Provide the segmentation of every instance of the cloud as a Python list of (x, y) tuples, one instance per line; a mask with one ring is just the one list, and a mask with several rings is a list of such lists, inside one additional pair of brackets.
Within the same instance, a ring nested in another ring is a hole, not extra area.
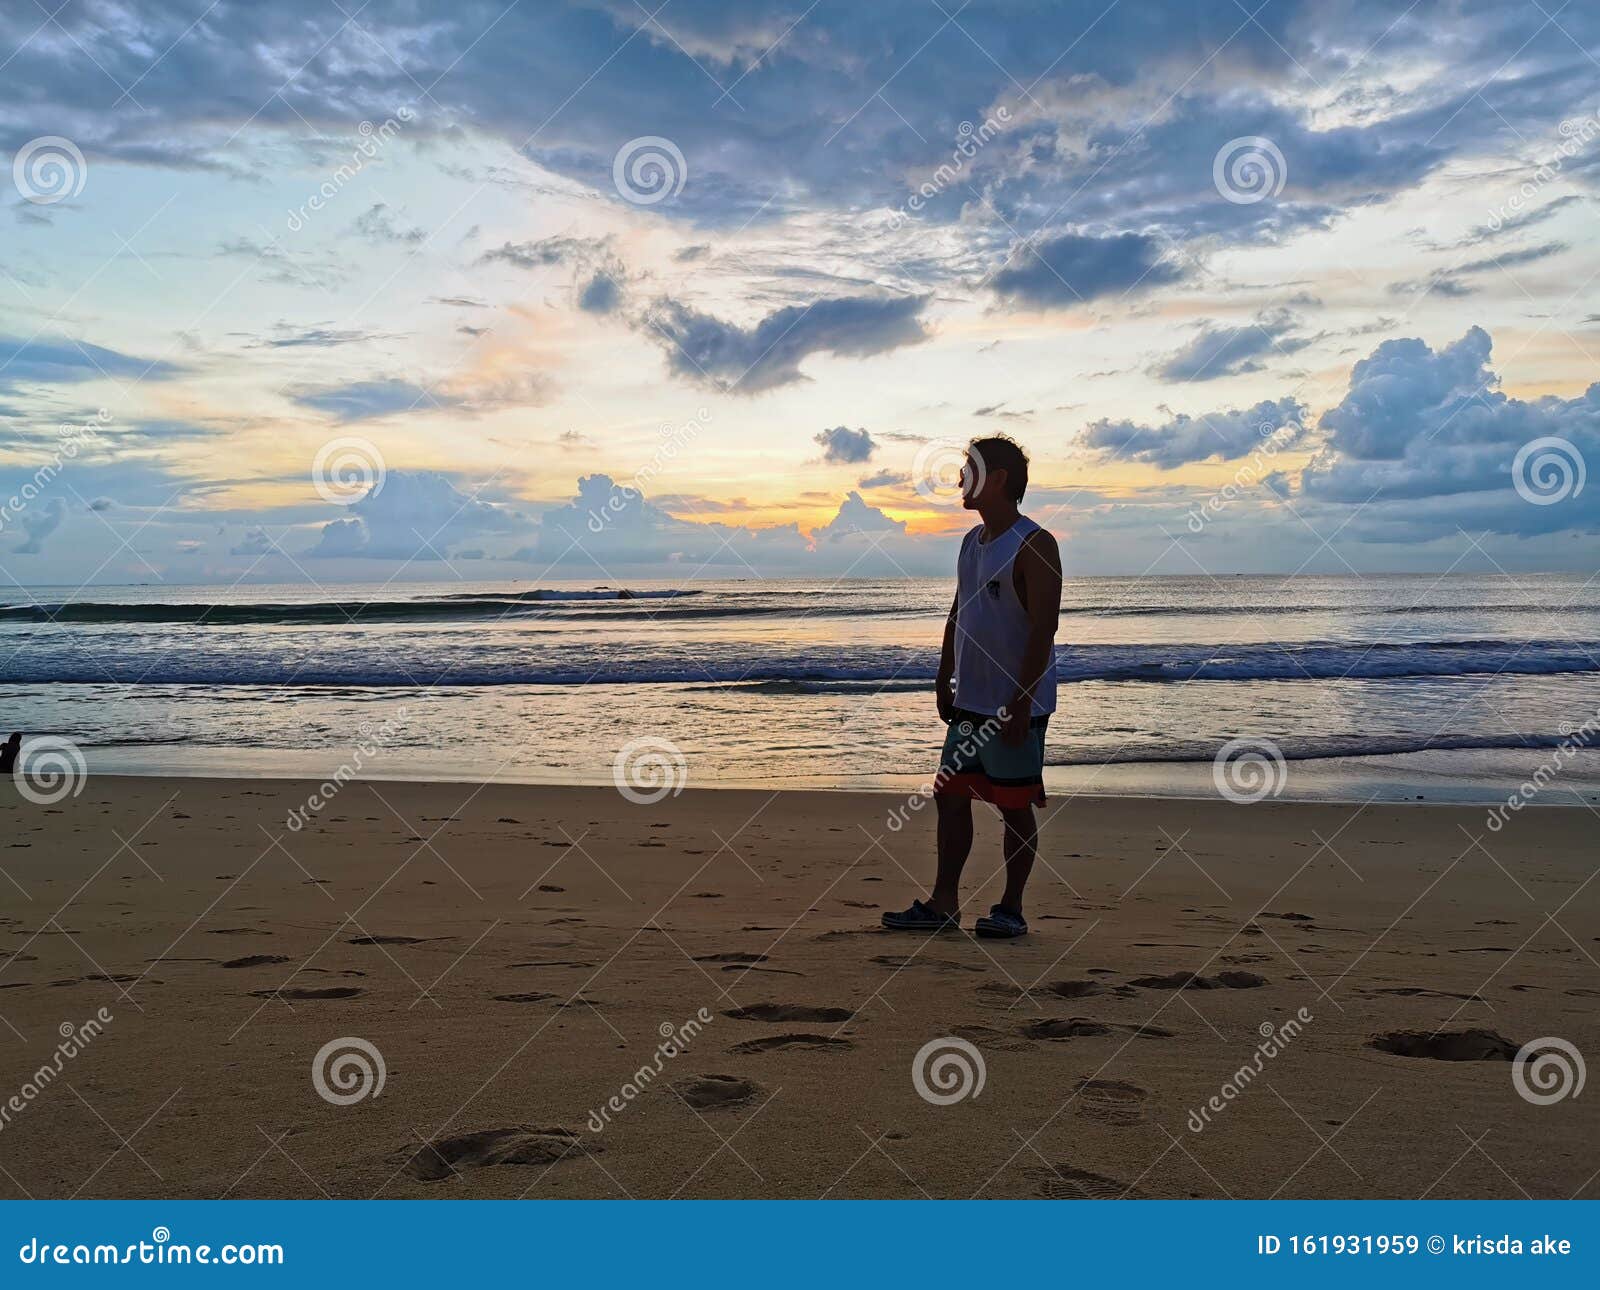
[(1294, 334), (1299, 322), (1288, 310), (1274, 310), (1259, 316), (1254, 322), (1240, 326), (1220, 326), (1206, 320), (1190, 341), (1155, 366), (1153, 373), (1162, 379), (1177, 382), (1205, 381), (1261, 370), (1263, 356), (1293, 354), (1310, 343), (1310, 338)]
[(265, 556), (275, 550), (272, 540), (263, 528), (255, 527), (248, 530), (240, 541), (230, 548), (230, 555), (240, 557), (252, 557)]
[[(1554, 505), (1532, 505), (1513, 488), (1512, 465), (1521, 447), (1541, 438), (1563, 441), (1559, 452), (1587, 465), (1600, 463), (1600, 383), (1573, 399), (1549, 396), (1527, 401), (1501, 392), (1499, 375), (1489, 365), (1493, 343), (1484, 328), (1473, 326), (1457, 341), (1436, 350), (1415, 337), (1387, 341), (1353, 366), (1345, 398), (1322, 416), (1320, 426), (1328, 435), (1326, 450), (1301, 473), (1301, 493), (1316, 500), (1378, 506), (1381, 519), (1383, 502), (1407, 502), (1402, 519), (1409, 525), (1428, 525), (1448, 533), (1463, 525), (1503, 533), (1533, 534), (1571, 528), (1593, 530), (1600, 521), (1599, 490), (1589, 487)], [(1420, 499), (1460, 499), (1472, 494), (1495, 494), (1464, 503), (1418, 508), (1410, 504)]]
[(825, 353), (849, 357), (868, 356), (919, 343), (928, 337), (920, 318), (929, 296), (862, 296), (833, 298), (780, 308), (749, 328), (722, 321), (668, 297), (657, 302), (640, 325), (661, 343), (673, 374), (735, 393), (752, 394), (805, 379), (799, 365), (812, 354)]
[(15, 555), (36, 555), (42, 552), (45, 539), (59, 527), (66, 513), (65, 503), (60, 497), (52, 497), (39, 506), (30, 508), (21, 514), (21, 523), (25, 536), (24, 541), (12, 549)]
[(1180, 280), (1182, 275), (1176, 263), (1163, 259), (1163, 250), (1156, 238), (1133, 232), (1104, 237), (1065, 234), (1041, 241), (1025, 242), (1015, 248), (1005, 267), (991, 277), (990, 286), (1001, 299), (1018, 306), (1046, 308), (1073, 307), (1110, 294), (1124, 295)]
[(358, 216), (353, 227), (355, 234), (365, 240), (374, 244), (393, 243), (416, 245), (426, 241), (428, 234), (426, 230), (418, 226), (402, 227), (397, 223), (394, 210), (386, 204), (381, 202), (375, 204)]
[(531, 529), (530, 521), (519, 512), (461, 492), (451, 480), (440, 473), (390, 470), (377, 486), (348, 508), (350, 517), (329, 522), (322, 529), (317, 543), (304, 554), (312, 558), (352, 557), (409, 561), (433, 561), (447, 558), (451, 549), (463, 540), (480, 536), (525, 533)]
[(848, 492), (835, 516), (825, 525), (812, 530), (812, 538), (819, 542), (830, 542), (862, 534), (905, 534), (907, 526), (905, 521), (895, 520), (880, 509), (865, 502), (857, 491)]
[(179, 365), (162, 360), (144, 359), (83, 341), (36, 337), (27, 339), (0, 335), (0, 390), (10, 390), (24, 384), (69, 384), (105, 378), (117, 380), (169, 379), (186, 370)]
[(1465, 297), (1479, 290), (1479, 285), (1468, 281), (1472, 277), (1496, 270), (1501, 271), (1549, 258), (1571, 249), (1565, 242), (1554, 241), (1471, 261), (1438, 271), (1424, 279), (1396, 282), (1389, 287), (1390, 294), (1411, 294), (1431, 291), (1448, 297)]
[(406, 413), (449, 411), (470, 414), (486, 413), (506, 408), (537, 406), (545, 402), (550, 394), (549, 383), (541, 372), (527, 371), (481, 380), (459, 377), (430, 388), (401, 378), (377, 378), (316, 387), (301, 386), (289, 390), (289, 397), (295, 404), (328, 414), (345, 423), (376, 419)]
[(823, 461), (833, 464), (861, 464), (869, 461), (877, 447), (870, 433), (864, 429), (852, 430), (842, 425), (819, 432), (813, 439), (824, 447)]
[(911, 482), (911, 474), (884, 469), (870, 475), (864, 476), (858, 480), (858, 487), (869, 490), (879, 488), (903, 485)]
[(304, 387), (290, 392), (290, 399), (299, 405), (330, 414), (343, 423), (389, 416), (399, 413), (457, 406), (456, 401), (441, 391), (433, 391), (408, 381), (390, 378), (355, 382), (323, 387)]
[[(1080, 441), (1106, 458), (1136, 461), (1169, 470), (1188, 463), (1210, 459), (1231, 460), (1246, 456), (1270, 436), (1280, 449), (1298, 440), (1303, 432), (1304, 406), (1291, 396), (1276, 400), (1265, 400), (1248, 409), (1222, 411), (1195, 417), (1181, 413), (1159, 426), (1138, 425), (1130, 421), (1099, 420), (1087, 428)], [(1275, 433), (1290, 427), (1289, 435)]]

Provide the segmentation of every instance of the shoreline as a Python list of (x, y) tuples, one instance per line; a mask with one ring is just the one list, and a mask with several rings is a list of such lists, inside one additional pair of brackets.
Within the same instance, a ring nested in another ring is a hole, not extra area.
[[(0, 1013), (17, 1034), (0, 1056), (0, 1080), (14, 1090), (49, 1059), (62, 1020), (112, 1014), (103, 1031), (5, 1127), (7, 1195), (237, 1197), (991, 1197), (1469, 1197), (1594, 1195), (1600, 1106), (1583, 1097), (1537, 1106), (1517, 1095), (1510, 1055), (1542, 1035), (1600, 1052), (1594, 1002), (1600, 902), (1588, 808), (1524, 812), (1491, 837), (1472, 807), (1077, 797), (1047, 806), (1024, 938), (1006, 943), (883, 932), (878, 912), (904, 906), (932, 876), (933, 811), (888, 828), (883, 794), (698, 788), (642, 806), (610, 788), (351, 782), (293, 832), (283, 822), (321, 781), (96, 776), (52, 806), (0, 797), (13, 906), (0, 922)], [(368, 1044), (386, 1071), (382, 1093), (341, 1105), (319, 1092), (316, 1059), (336, 1039)], [(981, 1095), (940, 1106), (917, 1091), (915, 1059), (934, 1040), (976, 1057), (987, 1079)], [(964, 894), (966, 925), (999, 894), (999, 827), (981, 812)], [(1301, 1029), (1223, 1115), (1189, 1121), (1290, 1018)], [(640, 1085), (669, 1022), (713, 1017)], [(615, 1096), (625, 1108), (594, 1131), (588, 1117)], [(137, 1158), (106, 1127), (137, 1134)]]
[[(1528, 761), (1518, 767), (1506, 761), (1490, 771), (1455, 773), (1415, 763), (1436, 754), (1411, 752), (1358, 757), (1289, 758), (1272, 801), (1312, 804), (1412, 803), (1492, 808), (1516, 794), (1548, 756), (1547, 750), (1521, 750)], [(349, 760), (349, 748), (267, 749), (169, 746), (167, 757), (151, 762), (151, 745), (84, 748), (90, 775), (139, 779), (256, 779), (280, 783), (331, 777)], [(1220, 799), (1211, 761), (1156, 761), (1044, 767), (1046, 792), (1051, 799), (1128, 798), (1202, 802)], [(443, 757), (433, 765), (380, 765), (363, 769), (357, 778), (377, 783), (474, 785), (484, 783), (550, 788), (613, 788), (610, 775), (540, 775), (521, 766), (489, 777), (478, 767)], [(915, 794), (932, 779), (930, 774), (805, 778), (779, 772), (764, 778), (698, 778), (690, 771), (686, 787), (715, 790), (858, 793), (897, 797)], [(1529, 809), (1600, 805), (1600, 784), (1588, 773), (1571, 769), (1551, 779), (1524, 804)], [(1473, 751), (1452, 750), (1444, 755), (1470, 764)], [(417, 759), (386, 753), (376, 760), (395, 762)]]

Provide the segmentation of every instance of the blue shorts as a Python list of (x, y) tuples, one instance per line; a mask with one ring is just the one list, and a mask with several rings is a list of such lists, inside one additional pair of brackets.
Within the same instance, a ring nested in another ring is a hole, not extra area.
[(1006, 743), (1001, 736), (1000, 717), (958, 710), (949, 724), (934, 785), (935, 796), (955, 796), (987, 801), (1005, 810), (1045, 804), (1046, 799), (1042, 780), (1047, 714), (1032, 717), (1026, 737), (1019, 746)]

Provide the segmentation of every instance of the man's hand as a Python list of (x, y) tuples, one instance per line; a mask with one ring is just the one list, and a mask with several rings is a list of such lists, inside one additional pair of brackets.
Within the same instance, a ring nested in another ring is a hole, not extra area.
[(935, 681), (936, 701), (939, 718), (947, 724), (954, 720), (955, 708), (952, 691), (951, 678), (941, 676)]
[(1031, 713), (1031, 703), (1025, 698), (1014, 699), (1002, 712), (1001, 738), (1003, 743), (1013, 747), (1021, 746), (1025, 742), (1029, 729)]

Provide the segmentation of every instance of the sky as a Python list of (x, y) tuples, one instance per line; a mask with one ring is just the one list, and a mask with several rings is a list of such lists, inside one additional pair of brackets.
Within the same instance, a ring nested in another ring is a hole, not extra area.
[(966, 441), (1009, 433), (1032, 457), (1025, 509), (1059, 536), (1069, 574), (1594, 570), (1600, 521), (1600, 340), (1600, 7), (1568, 0), (1387, 4), (1361, 0), (907, 0), (715, 3), (706, 0), (45, 2), (0, 7), (0, 439), (0, 586), (474, 580), (542, 581), (949, 574), (964, 515), (951, 482)]

